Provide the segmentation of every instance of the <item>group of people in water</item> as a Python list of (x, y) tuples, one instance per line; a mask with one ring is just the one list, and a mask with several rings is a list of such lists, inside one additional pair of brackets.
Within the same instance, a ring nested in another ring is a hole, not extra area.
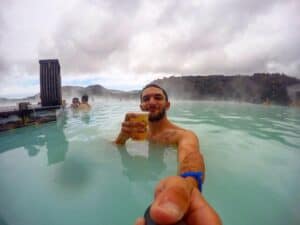
[(78, 110), (89, 111), (91, 109), (91, 105), (88, 102), (88, 95), (83, 95), (81, 98), (81, 102), (80, 102), (78, 97), (74, 97), (72, 100), (72, 104), (70, 106), (71, 109)]

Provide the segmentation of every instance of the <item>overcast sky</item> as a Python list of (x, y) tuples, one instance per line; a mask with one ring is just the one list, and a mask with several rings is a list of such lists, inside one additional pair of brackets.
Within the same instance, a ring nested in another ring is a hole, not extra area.
[(227, 75), (240, 74), (252, 74), (256, 72), (279, 72), (300, 78), (300, 0), (150, 0), (70, 0), (66, 1), (56, 0), (0, 0), (0, 97), (24, 97), (39, 93), (39, 59), (57, 58), (61, 63), (62, 85), (75, 85), (86, 86), (92, 84), (100, 84), (107, 88), (125, 90), (139, 89), (148, 82), (164, 76), (223, 74)]

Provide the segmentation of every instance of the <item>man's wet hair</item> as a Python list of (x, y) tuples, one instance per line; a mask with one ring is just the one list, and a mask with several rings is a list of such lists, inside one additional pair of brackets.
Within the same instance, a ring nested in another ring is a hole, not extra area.
[(88, 95), (83, 95), (81, 99), (83, 101), (88, 102)]
[(143, 87), (142, 91), (140, 93), (140, 99), (142, 103), (142, 94), (144, 90), (148, 88), (153, 87), (160, 89), (163, 93), (167, 102), (168, 102), (168, 95), (164, 88), (163, 88), (160, 86), (156, 84), (152, 83), (149, 84)]

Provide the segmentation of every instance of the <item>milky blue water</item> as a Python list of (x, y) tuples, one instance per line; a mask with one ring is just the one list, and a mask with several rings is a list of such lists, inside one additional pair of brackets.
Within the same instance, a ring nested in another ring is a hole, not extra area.
[[(0, 225), (125, 225), (133, 224), (135, 218), (141, 215), (151, 201), (155, 184), (163, 177), (176, 174), (177, 163), (176, 158), (176, 149), (169, 147), (152, 145), (146, 142), (137, 142), (129, 141), (125, 147), (118, 147), (111, 142), (117, 134), (126, 111), (138, 110), (138, 102), (115, 102), (93, 102), (93, 109), (89, 114), (69, 112), (61, 115), (57, 122), (18, 129), (7, 132), (0, 133)], [(201, 148), (205, 158), (207, 173), (203, 194), (220, 215), (224, 224), (237, 225), (285, 225), (300, 225), (300, 110), (286, 107), (216, 102), (177, 102), (172, 105), (168, 114), (171, 120), (181, 126), (194, 131), (199, 136)]]

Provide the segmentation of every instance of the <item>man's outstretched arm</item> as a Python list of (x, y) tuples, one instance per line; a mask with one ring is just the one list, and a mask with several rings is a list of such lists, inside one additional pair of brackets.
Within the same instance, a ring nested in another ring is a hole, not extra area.
[(199, 148), (199, 142), (197, 137), (192, 131), (182, 131), (178, 140), (178, 176), (168, 177), (160, 181), (156, 189), (154, 199), (150, 211), (150, 215), (153, 220), (160, 224), (172, 224), (178, 221), (188, 214), (189, 206), (193, 198), (192, 193), (195, 188), (200, 193), (198, 187), (200, 186), (199, 180), (194, 178), (193, 176), (188, 176), (184, 178), (179, 175), (189, 172), (195, 173), (202, 172), (202, 183), (203, 181), (205, 169), (204, 160)]
[[(205, 165), (203, 156), (200, 150), (199, 141), (197, 137), (193, 132), (189, 131), (185, 131), (181, 137), (180, 138), (178, 144), (178, 175), (180, 175), (187, 172), (200, 172), (203, 174), (202, 177), (202, 182), (203, 184), (205, 173)], [(195, 187), (198, 187), (198, 183), (195, 178), (190, 177), (185, 178), (187, 179), (192, 183), (193, 183)]]

